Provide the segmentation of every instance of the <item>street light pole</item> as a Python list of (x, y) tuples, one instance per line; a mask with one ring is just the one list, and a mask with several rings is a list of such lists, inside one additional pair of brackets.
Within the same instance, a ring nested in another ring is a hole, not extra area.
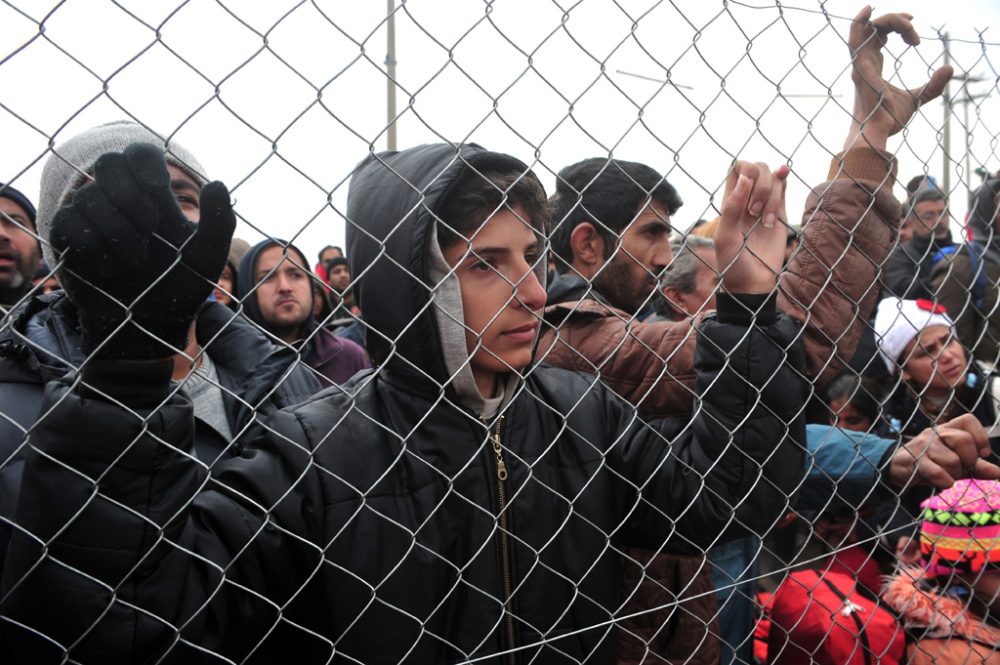
[(395, 0), (387, 0), (387, 54), (385, 62), (387, 77), (387, 149), (394, 152), (397, 148), (396, 117), (396, 70), (395, 47)]

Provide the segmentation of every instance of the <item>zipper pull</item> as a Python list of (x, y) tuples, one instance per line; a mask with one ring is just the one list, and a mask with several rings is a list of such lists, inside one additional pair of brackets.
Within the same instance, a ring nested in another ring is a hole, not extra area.
[(498, 419), (492, 438), (492, 445), (497, 464), (497, 477), (500, 482), (507, 480), (507, 472), (505, 463), (503, 457), (503, 452), (501, 444), (500, 432), (503, 420), (502, 414)]

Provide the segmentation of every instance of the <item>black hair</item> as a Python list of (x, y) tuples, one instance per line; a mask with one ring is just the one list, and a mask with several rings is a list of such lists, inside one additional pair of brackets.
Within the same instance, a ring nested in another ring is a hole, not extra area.
[(323, 254), (328, 250), (333, 249), (339, 252), (341, 257), (345, 256), (342, 248), (338, 246), (330, 245), (325, 245), (319, 252), (317, 256), (320, 263), (324, 262), (323, 261)]
[(922, 189), (937, 189), (937, 183), (933, 177), (926, 174), (922, 174), (913, 177), (907, 182), (906, 187), (907, 195), (911, 196)]
[(918, 204), (930, 201), (943, 201), (947, 204), (947, 198), (943, 192), (936, 188), (925, 188), (917, 191), (910, 196), (905, 205), (905, 211), (907, 215), (914, 213)]
[(549, 210), (555, 226), (551, 238), (552, 248), (561, 261), (561, 270), (565, 270), (573, 261), (571, 238), (573, 230), (581, 223), (591, 222), (604, 240), (607, 257), (614, 251), (619, 236), (649, 202), (654, 201), (662, 204), (671, 216), (681, 207), (682, 201), (675, 188), (662, 176), (649, 166), (640, 163), (604, 158), (590, 158), (566, 167), (558, 174), (555, 194), (549, 199)]
[(523, 220), (538, 232), (545, 234), (549, 224), (548, 210), (544, 189), (534, 174), (512, 164), (510, 168), (476, 168), (472, 165), (465, 168), (450, 188), (450, 192), (435, 213), (439, 219), (437, 226), (438, 244), (442, 249), (471, 237), (482, 225), (490, 215), (502, 208), (510, 209), (519, 208), (527, 218)]
[(841, 399), (869, 419), (873, 424), (878, 422), (881, 418), (883, 410), (882, 405), (885, 395), (885, 391), (878, 382), (873, 379), (853, 374), (844, 374), (831, 381), (824, 390), (825, 403), (829, 406), (834, 400)]

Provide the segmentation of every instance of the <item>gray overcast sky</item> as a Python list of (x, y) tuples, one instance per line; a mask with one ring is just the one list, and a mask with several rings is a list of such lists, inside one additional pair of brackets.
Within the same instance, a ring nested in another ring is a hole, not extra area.
[[(789, 215), (797, 222), (809, 185), (824, 180), (830, 156), (842, 148), (852, 93), (844, 37), (861, 4), (846, 1), (774, 3), (673, 2), (590, 0), (558, 4), (544, 0), (408, 0), (396, 9), (399, 147), (434, 141), (473, 141), (531, 162), (550, 192), (558, 169), (582, 158), (609, 155), (648, 163), (666, 173), (686, 201), (674, 223), (681, 230), (700, 217), (711, 217), (728, 164), (734, 157), (793, 165), (793, 182), (788, 192)], [(350, 171), (366, 154), (386, 148), (386, 2), (265, 2), (68, 0), (54, 7), (52, 2), (18, 0), (0, 3), (0, 134), (4, 138), (0, 176), (35, 198), (47, 147), (97, 123), (130, 116), (180, 141), (198, 156), (211, 175), (232, 187), (243, 222), (236, 234), (254, 243), (263, 233), (296, 241), (311, 256), (324, 244), (344, 242), (343, 211)], [(904, 85), (915, 86), (942, 61), (937, 29), (948, 30), (955, 69), (988, 78), (970, 89), (992, 95), (969, 106), (971, 165), (998, 169), (1000, 34), (979, 33), (1000, 18), (996, 1), (896, 2), (878, 5), (876, 12), (911, 11), (925, 42), (914, 50), (893, 39), (887, 65)], [(940, 101), (926, 106), (905, 135), (895, 141), (902, 181), (922, 171), (941, 177), (943, 108)], [(960, 106), (952, 122), (951, 153), (955, 168), (964, 169), (965, 137)], [(955, 170), (952, 208), (960, 220), (965, 210), (965, 191)], [(618, 73), (618, 69), (674, 81), (690, 90)]]

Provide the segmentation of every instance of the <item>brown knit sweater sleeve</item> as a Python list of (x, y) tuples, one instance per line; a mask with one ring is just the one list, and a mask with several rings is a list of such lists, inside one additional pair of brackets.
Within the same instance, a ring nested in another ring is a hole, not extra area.
[(827, 180), (849, 179), (859, 183), (863, 182), (875, 184), (876, 189), (891, 193), (895, 182), (898, 165), (896, 158), (890, 153), (865, 146), (853, 148), (839, 154), (832, 158)]

